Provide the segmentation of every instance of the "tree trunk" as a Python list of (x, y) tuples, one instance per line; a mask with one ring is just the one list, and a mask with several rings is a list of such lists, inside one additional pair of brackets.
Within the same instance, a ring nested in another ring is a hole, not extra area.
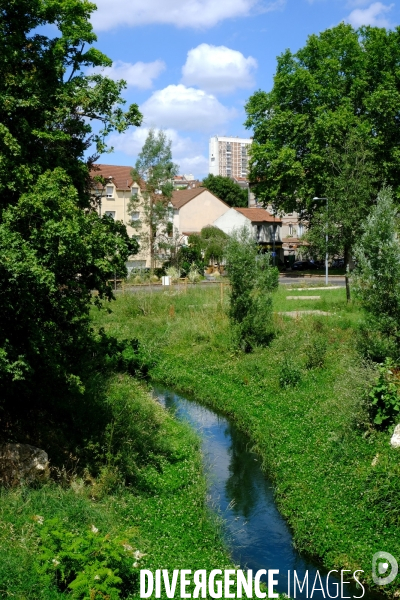
[(344, 250), (344, 258), (345, 274), (346, 292), (346, 296), (347, 302), (350, 302), (351, 298), (349, 279), (349, 275), (350, 255), (350, 248), (346, 246)]

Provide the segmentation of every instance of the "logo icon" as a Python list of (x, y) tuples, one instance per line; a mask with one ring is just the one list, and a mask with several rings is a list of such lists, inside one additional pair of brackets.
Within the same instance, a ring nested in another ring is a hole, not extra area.
[(372, 575), (374, 583), (381, 586), (389, 584), (394, 581), (398, 573), (398, 565), (397, 561), (390, 553), (384, 552), (379, 552), (373, 555), (372, 570)]

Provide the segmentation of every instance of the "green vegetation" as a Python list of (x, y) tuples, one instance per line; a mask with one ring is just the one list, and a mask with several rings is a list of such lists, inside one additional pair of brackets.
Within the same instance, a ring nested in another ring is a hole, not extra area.
[[(178, 390), (192, 394), (200, 401), (225, 413), (249, 434), (263, 461), (263, 466), (274, 482), (279, 508), (292, 527), (297, 548), (322, 558), (325, 565), (332, 568), (364, 569), (367, 582), (371, 584), (371, 556), (383, 548), (397, 557), (400, 553), (398, 531), (400, 508), (398, 453), (389, 446), (390, 431), (380, 432), (373, 426), (367, 394), (377, 375), (373, 366), (363, 361), (356, 349), (356, 331), (363, 317), (358, 304), (346, 303), (345, 290), (320, 291), (321, 300), (298, 301), (286, 300), (286, 295), (318, 295), (313, 291), (298, 292), (281, 286), (274, 297), (276, 337), (267, 348), (256, 348), (249, 354), (237, 352), (231, 343), (227, 305), (221, 306), (219, 289), (188, 288), (187, 292), (121, 295), (109, 316), (98, 312), (94, 316), (95, 322), (119, 337), (136, 336), (156, 361), (149, 371), (152, 377)], [(300, 310), (326, 310), (331, 316), (312, 315), (294, 319), (278, 313)], [(385, 590), (389, 595), (395, 591), (394, 584)]]
[(278, 287), (278, 269), (271, 266), (269, 254), (259, 254), (259, 248), (254, 238), (253, 231), (245, 227), (233, 234), (227, 242), (225, 253), (231, 288), (229, 314), (234, 342), (238, 346), (247, 351), (252, 350), (256, 344), (267, 345), (273, 336), (272, 315), (272, 301), (271, 292)]
[(202, 184), (205, 187), (216, 196), (232, 207), (248, 207), (248, 189), (244, 189), (229, 177), (218, 175), (209, 174), (206, 178), (203, 179)]
[[(69, 590), (71, 598), (84, 599), (102, 597), (100, 591), (113, 599), (138, 597), (139, 569), (201, 569), (226, 568), (231, 566), (220, 537), (220, 527), (205, 505), (205, 483), (202, 473), (198, 439), (188, 426), (177, 422), (153, 400), (142, 386), (125, 374), (111, 378), (106, 387), (106, 400), (114, 406), (116, 418), (109, 430), (106, 446), (96, 450), (107, 454), (107, 465), (96, 479), (89, 473), (58, 471), (59, 481), (36, 489), (1, 490), (0, 499), (0, 546), (2, 557), (0, 568), (0, 596), (27, 600), (53, 600), (64, 597)], [(129, 487), (123, 484), (129, 479)]]

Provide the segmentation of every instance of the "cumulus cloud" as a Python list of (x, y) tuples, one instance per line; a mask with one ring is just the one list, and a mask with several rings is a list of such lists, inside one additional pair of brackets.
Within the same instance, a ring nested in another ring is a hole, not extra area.
[(247, 59), (241, 52), (222, 46), (215, 46), (204, 43), (189, 51), (186, 62), (182, 69), (182, 83), (189, 85), (195, 85), (209, 92), (226, 94), (232, 92), (238, 88), (249, 88), (254, 86), (253, 72), (257, 67), (257, 61), (250, 55)]
[(375, 2), (365, 9), (357, 8), (350, 13), (346, 20), (354, 27), (357, 28), (365, 25), (369, 25), (379, 27), (390, 27), (390, 23), (386, 16), (394, 6), (394, 4), (386, 5), (381, 2)]
[(144, 116), (144, 121), (146, 125), (164, 128), (170, 128), (187, 131), (209, 131), (219, 127), (237, 116), (236, 110), (227, 108), (218, 101), (216, 97), (201, 90), (180, 85), (170, 85), (163, 89), (156, 91), (141, 105), (140, 109)]
[(157, 78), (166, 67), (165, 63), (160, 60), (153, 61), (155, 62), (145, 63), (140, 61), (133, 64), (121, 61), (114, 61), (111, 67), (99, 68), (95, 68), (89, 72), (100, 73), (112, 79), (117, 80), (124, 79), (127, 83), (128, 86), (132, 86), (141, 89), (148, 89), (153, 87), (153, 80)]
[(286, 0), (277, 0), (273, 1), (263, 0), (227, 0), (218, 2), (214, 0), (148, 0), (144, 2), (140, 0), (113, 0), (112, 7), (110, 5), (110, 0), (96, 0), (98, 10), (93, 14), (92, 19), (95, 30), (110, 30), (119, 25), (124, 25), (132, 27), (155, 23), (170, 24), (180, 28), (202, 28), (211, 27), (226, 19), (237, 17), (244, 17), (257, 11), (266, 12), (277, 10), (285, 6)]
[[(203, 154), (204, 148), (202, 144), (194, 141), (189, 137), (180, 136), (176, 130), (170, 128), (165, 130), (166, 137), (172, 141), (172, 151), (173, 161), (179, 165), (180, 173), (192, 173), (197, 177), (201, 177), (208, 172), (208, 158)], [(149, 132), (149, 128), (143, 127), (121, 135), (113, 135), (110, 139), (110, 143), (115, 149), (133, 157), (137, 156), (143, 146)]]

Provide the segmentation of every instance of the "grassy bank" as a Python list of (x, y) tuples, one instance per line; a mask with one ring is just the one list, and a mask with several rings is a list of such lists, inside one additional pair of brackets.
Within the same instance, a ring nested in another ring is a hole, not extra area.
[[(189, 427), (174, 420), (151, 398), (145, 388), (128, 376), (120, 375), (108, 381), (105, 397), (118, 408), (119, 419), (114, 420), (110, 434), (109, 463), (96, 478), (87, 473), (79, 476), (69, 473), (66, 482), (49, 484), (37, 489), (29, 488), (0, 492), (0, 597), (22, 600), (54, 600), (66, 596), (77, 599), (118, 598), (138, 598), (139, 569), (208, 569), (229, 567), (230, 561), (221, 541), (219, 524), (210, 514), (205, 502), (205, 487), (198, 440)], [(128, 450), (113, 454), (113, 439), (123, 438)], [(126, 485), (123, 473), (133, 471), (132, 484)], [(115, 582), (115, 577), (122, 579), (122, 583)]]
[[(390, 449), (388, 433), (377, 432), (370, 425), (365, 402), (365, 392), (375, 375), (373, 368), (363, 363), (355, 348), (355, 329), (361, 317), (356, 305), (346, 305), (344, 290), (297, 292), (281, 287), (274, 300), (277, 313), (299, 310), (318, 310), (329, 312), (330, 316), (308, 316), (297, 320), (276, 313), (276, 336), (269, 348), (259, 349), (250, 354), (238, 353), (231, 347), (227, 317), (220, 303), (220, 289), (191, 289), (185, 292), (121, 295), (109, 315), (94, 314), (95, 322), (119, 337), (139, 337), (148, 354), (157, 359), (150, 375), (175, 389), (194, 394), (196, 398), (230, 415), (250, 436), (263, 459), (264, 467), (275, 481), (277, 502), (292, 528), (297, 547), (321, 558), (326, 566), (332, 568), (364, 569), (366, 582), (371, 583), (371, 560), (374, 553), (383, 550), (400, 557), (400, 541), (397, 534), (400, 505), (400, 471), (397, 451)], [(321, 295), (321, 300), (286, 300), (287, 295)], [(384, 589), (389, 594), (395, 591), (394, 584)]]

